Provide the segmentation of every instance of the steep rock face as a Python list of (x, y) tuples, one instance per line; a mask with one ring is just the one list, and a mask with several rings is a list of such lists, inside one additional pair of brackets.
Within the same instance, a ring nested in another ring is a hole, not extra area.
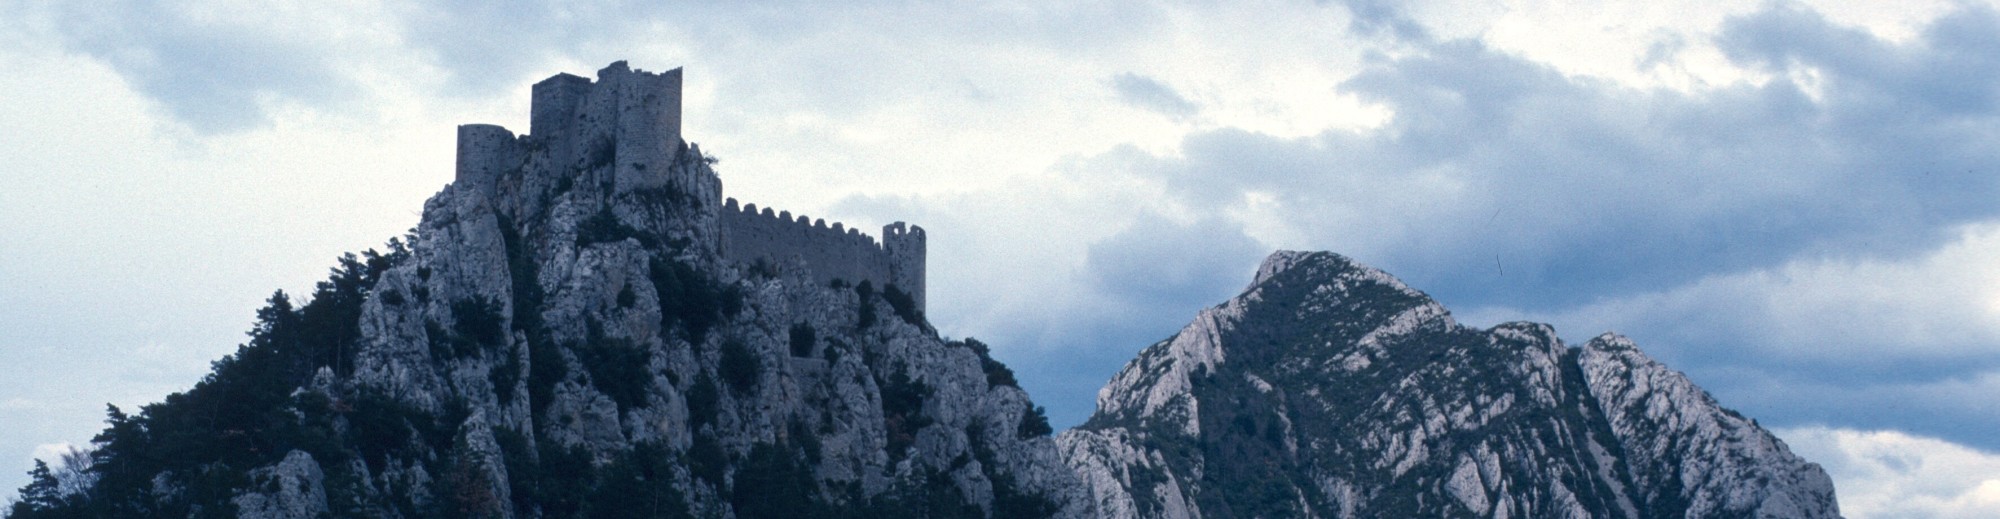
[(720, 256), (720, 181), (700, 149), (678, 138), (678, 72), (654, 75), (618, 63), (601, 70), (596, 82), (564, 74), (536, 86), (536, 135), (518, 136), (493, 125), (460, 127), (459, 178), (426, 203), (421, 224), (387, 253), (345, 263), (303, 311), (276, 295), (249, 343), (198, 387), (130, 418), (117, 412), (99, 446), (100, 465), (109, 477), (80, 505), (100, 516), (393, 517), (1082, 517), (1094, 514), (1044, 427), (1023, 427), (1041, 415), (977, 343), (941, 340), (908, 295), (891, 286), (815, 281), (808, 257), (742, 264)]
[(1782, 443), (1616, 336), (1601, 337), (1580, 349), (1565, 347), (1546, 324), (1508, 323), (1484, 331), (1458, 325), (1438, 303), (1380, 271), (1330, 253), (1279, 252), (1266, 260), (1246, 293), (1203, 312), (1178, 334), (1146, 349), (1098, 393), (1098, 411), (1086, 424), (1058, 436), (1066, 461), (1079, 472), (1095, 506), (1109, 517), (1838, 517), (1830, 481), (1819, 468), (1792, 455)]
[[(434, 416), (466, 415), (448, 451), (387, 458), (361, 472), (353, 500), (426, 503), (501, 516), (558, 515), (592, 503), (564, 503), (544, 482), (509, 473), (582, 462), (603, 471), (644, 451), (669, 461), (643, 479), (663, 487), (694, 515), (766, 516), (794, 505), (949, 516), (1087, 514), (1087, 506), (1049, 438), (1015, 434), (1033, 404), (1017, 386), (988, 384), (980, 351), (938, 338), (915, 309), (896, 306), (882, 288), (815, 284), (805, 257), (777, 264), (735, 265), (717, 255), (715, 214), (720, 186), (700, 149), (674, 139), (642, 148), (644, 135), (633, 130), (621, 85), (644, 84), (620, 64), (606, 70), (563, 134), (519, 137), (520, 163), (493, 176), (455, 183), (428, 203), (408, 260), (388, 269), (365, 306), (354, 377), (339, 382), (333, 396), (373, 391)], [(473, 487), (469, 495), (427, 495), (426, 484), (443, 477)], [(410, 511), (389, 507), (369, 510), (393, 515)]]
[[(1644, 490), (1645, 500), (1658, 504), (1649, 511), (1667, 513), (1684, 508), (1689, 518), (1738, 515), (1756, 517), (1829, 517), (1837, 515), (1834, 491), (1826, 475), (1811, 464), (1794, 463), (1783, 443), (1748, 418), (1722, 407), (1683, 375), (1647, 357), (1627, 338), (1606, 334), (1584, 344), (1578, 361), (1593, 396), (1625, 450), (1635, 484)], [(1743, 481), (1767, 481), (1767, 485), (1744, 485)]]

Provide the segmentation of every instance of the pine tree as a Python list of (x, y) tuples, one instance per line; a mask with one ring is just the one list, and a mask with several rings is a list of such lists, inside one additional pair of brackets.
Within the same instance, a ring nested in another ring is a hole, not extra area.
[(8, 513), (8, 517), (14, 519), (28, 519), (40, 517), (61, 517), (66, 504), (59, 490), (59, 483), (45, 463), (37, 458), (32, 470), (28, 472), (31, 478), (30, 482), (19, 490), (19, 501), (14, 503)]

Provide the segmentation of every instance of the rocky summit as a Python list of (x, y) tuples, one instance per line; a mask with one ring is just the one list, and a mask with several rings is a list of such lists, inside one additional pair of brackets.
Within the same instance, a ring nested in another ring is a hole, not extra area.
[(496, 125), (461, 126), (456, 180), (426, 203), (420, 226), (382, 251), (345, 258), (303, 306), (280, 292), (260, 314), (251, 339), (195, 387), (132, 414), (111, 408), (110, 427), (95, 440), (90, 490), (69, 495), (29, 485), (11, 517), (1034, 517), (1090, 515), (1075, 475), (1061, 460), (1042, 412), (979, 342), (942, 340), (923, 317), (923, 230), (900, 223), (885, 227), (881, 243), (855, 229), (723, 199), (714, 160), (680, 137), (680, 71), (640, 72), (620, 61), (589, 79), (562, 73), (535, 86), (531, 133), (518, 136)]
[(1510, 323), (1483, 330), (1458, 325), (1441, 305), (1383, 272), (1330, 253), (1279, 252), (1266, 259), (1246, 293), (1205, 311), (1173, 337), (1146, 348), (1099, 392), (1096, 415), (1058, 438), (1066, 459), (1088, 486), (1094, 506), (1105, 517), (1491, 517), (1495, 518), (1740, 517), (1775, 518), (1838, 517), (1837, 505), (1829, 476), (1749, 419), (1723, 407), (1684, 376), (1647, 357), (1626, 338), (1607, 334), (1578, 347), (1566, 347), (1547, 324)]
[(242, 346), (190, 389), (130, 413), (113, 406), (86, 459), (52, 471), (39, 463), (8, 517), (508, 518), (631, 517), (967, 517), (1835, 517), (1837, 510), (1829, 478), (1774, 437), (1615, 335), (1567, 348), (1548, 326), (1516, 323), (1481, 331), (1458, 325), (1441, 306), (1386, 274), (1329, 253), (1280, 252), (1266, 260), (1247, 293), (1206, 311), (1175, 336), (1145, 349), (1097, 395), (1098, 411), (1088, 423), (1058, 436), (1006, 367), (976, 340), (943, 340), (925, 318), (925, 230), (897, 221), (878, 234), (724, 197), (714, 160), (680, 135), (680, 71), (644, 72), (619, 62), (590, 79), (561, 73), (535, 85), (529, 133), (479, 124), (460, 126), (456, 179), (426, 203), (420, 225), (382, 250), (346, 256), (307, 298), (274, 293)]

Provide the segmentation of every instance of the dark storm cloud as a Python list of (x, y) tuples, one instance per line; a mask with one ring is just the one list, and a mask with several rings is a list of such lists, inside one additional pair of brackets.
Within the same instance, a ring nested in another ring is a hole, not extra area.
[[(2000, 147), (1991, 146), (2000, 129), (1992, 101), (2000, 39), (1971, 36), (2000, 32), (1993, 12), (1971, 8), (1940, 20), (1916, 42), (1899, 46), (1833, 26), (1824, 20), (1781, 7), (1730, 23), (1721, 40), (1729, 54), (1777, 76), (1763, 86), (1744, 84), (1693, 93), (1637, 89), (1573, 76), (1466, 41), (1439, 43), (1405, 57), (1380, 59), (1341, 88), (1395, 111), (1388, 126), (1363, 133), (1333, 131), (1305, 139), (1285, 139), (1224, 128), (1188, 138), (1181, 156), (1160, 158), (1153, 172), (1191, 205), (1219, 211), (1243, 209), (1254, 194), (1274, 198), (1307, 243), (1286, 245), (1348, 249), (1459, 305), (1501, 304), (1550, 308), (1685, 284), (1711, 273), (1768, 267), (1799, 256), (1897, 253), (1935, 248), (1952, 225), (2000, 215)], [(1819, 78), (1809, 86), (1791, 78), (1806, 69)], [(1833, 47), (1855, 50), (1853, 59), (1830, 54)]]
[[(1687, 371), (1730, 404), (1773, 423), (1897, 428), (1996, 450), (2000, 441), (1985, 432), (2000, 424), (1988, 399), (2000, 374), (2000, 349), (1989, 335), (1953, 332), (1986, 326), (1948, 314), (1890, 313), (1862, 296), (1795, 313), (1769, 294), (1791, 280), (1735, 279), (1702, 288), (1704, 280), (1754, 271), (1783, 278), (1785, 265), (1823, 261), (1914, 261), (1959, 239), (1962, 226), (2000, 217), (2000, 65), (2000, 16), (1987, 7), (1965, 6), (1934, 21), (1909, 42), (1891, 42), (1835, 24), (1808, 9), (1776, 4), (1724, 24), (1716, 43), (1734, 63), (1770, 76), (1768, 81), (1682, 91), (1643, 89), (1576, 76), (1468, 41), (1416, 43), (1413, 50), (1377, 59), (1340, 88), (1395, 112), (1382, 128), (1285, 138), (1226, 128), (1189, 136), (1177, 154), (1140, 157), (1134, 167), (1198, 215), (1243, 215), (1285, 241), (1274, 246), (1342, 251), (1392, 272), (1460, 311), (1491, 306), (1551, 314), (1624, 298), (1654, 298), (1607, 322), (1617, 324), (1669, 364)], [(1798, 329), (1861, 330), (1872, 321), (1889, 333), (1779, 333)], [(1098, 279), (1145, 279), (1149, 274), (1134, 263), (1130, 275), (1100, 275)], [(1196, 250), (1204, 240), (1189, 237), (1172, 247)], [(1896, 320), (1921, 320), (1899, 336)], [(1574, 339), (1602, 330), (1564, 329)], [(1820, 276), (1813, 282), (1840, 285), (1838, 277)], [(1114, 340), (1150, 342), (1131, 333)], [(1160, 300), (1192, 294), (1158, 293)]]
[[(1242, 227), (1211, 218), (1181, 225), (1156, 215), (1142, 215), (1127, 229), (1090, 245), (1080, 282), (1086, 283), (1092, 296), (1070, 303), (1051, 302), (1066, 306), (1056, 326), (1067, 333), (1039, 340), (1045, 346), (1039, 351), (1025, 354), (1019, 361), (1036, 369), (1022, 371), (1023, 382), (1035, 387), (1051, 387), (1050, 395), (1094, 395), (1097, 388), (1144, 346), (1169, 337), (1204, 308), (1231, 298), (1246, 287), (1258, 262), (1270, 250), (1244, 234)], [(1094, 410), (1094, 401), (1087, 398), (1042, 398), (1058, 423), (1079, 423)]]

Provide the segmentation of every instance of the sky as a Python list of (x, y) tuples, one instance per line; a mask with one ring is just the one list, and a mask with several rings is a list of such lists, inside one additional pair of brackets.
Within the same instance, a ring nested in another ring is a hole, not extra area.
[(531, 83), (562, 71), (586, 76), (618, 59), (648, 71), (685, 67), (684, 136), (717, 157), (727, 196), (871, 229), (899, 219), (928, 229), (930, 317), (944, 335), (987, 341), (1059, 426), (1089, 415), (1096, 390), (1134, 354), (1245, 287), (1259, 259), (1276, 249), (1334, 250), (1404, 278), (1477, 327), (1515, 320), (1550, 322), (1572, 344), (1615, 330), (1768, 428), (1833, 475), (1848, 517), (2000, 517), (2000, 256), (2000, 4), (1982, 0), (1740, 2), (1451, 0), (1410, 5), (1379, 0), (1198, 2), (766, 3), (661, 6), (653, 2), (335, 2), (279, 6), (239, 1), (78, 3), (0, 0), (0, 231), (0, 499), (24, 483), (32, 459), (90, 441), (109, 402), (129, 410), (189, 387), (238, 344), (272, 290), (304, 295), (341, 253), (376, 247), (416, 225), (422, 202), (451, 180), (456, 124), (491, 123), (526, 131)]

